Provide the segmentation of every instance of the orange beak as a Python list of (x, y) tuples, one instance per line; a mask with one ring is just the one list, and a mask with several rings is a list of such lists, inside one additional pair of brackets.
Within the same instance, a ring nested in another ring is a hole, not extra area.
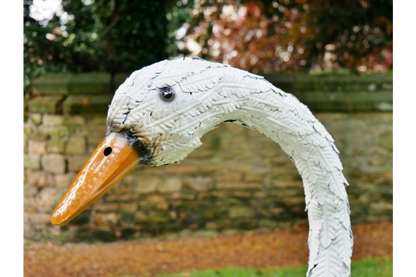
[(139, 156), (124, 134), (111, 133), (103, 139), (62, 198), (56, 207), (52, 215), (51, 220), (54, 225), (63, 225), (69, 222), (99, 198), (120, 181), (137, 166), (139, 160)]

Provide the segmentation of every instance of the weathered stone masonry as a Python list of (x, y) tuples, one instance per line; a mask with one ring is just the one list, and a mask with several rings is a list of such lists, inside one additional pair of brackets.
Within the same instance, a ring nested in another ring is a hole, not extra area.
[[(61, 227), (51, 226), (50, 215), (59, 200), (106, 132), (106, 112), (112, 97), (112, 87), (116, 87), (124, 81), (126, 74), (116, 76), (114, 85), (110, 84), (110, 75), (93, 73), (88, 74), (50, 74), (37, 79), (33, 84), (29, 98), (25, 103), (24, 144), (24, 184), (25, 238), (38, 240), (57, 239), (62, 241), (81, 240), (92, 238), (109, 241), (121, 238), (136, 238), (175, 232), (204, 231), (220, 231), (234, 229), (274, 228), (306, 223), (303, 187), (299, 174), (290, 160), (275, 143), (257, 132), (229, 123), (222, 124), (219, 128), (205, 135), (202, 139), (203, 144), (180, 164), (156, 168), (141, 166), (68, 225)], [(380, 74), (356, 76), (311, 76), (304, 74), (281, 74), (265, 76), (276, 86), (294, 94), (311, 109), (332, 135), (340, 151), (346, 177), (351, 185), (347, 189), (350, 201), (352, 223), (358, 222), (392, 220), (392, 76)]]

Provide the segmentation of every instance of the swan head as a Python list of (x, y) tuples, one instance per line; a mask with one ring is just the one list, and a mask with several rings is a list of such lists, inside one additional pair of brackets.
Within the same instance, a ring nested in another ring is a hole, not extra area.
[[(226, 93), (220, 83), (236, 72), (243, 73), (250, 79), (261, 79), (262, 77), (222, 64), (210, 62), (197, 58), (183, 58), (185, 59), (166, 60), (150, 65), (132, 73), (130, 77), (117, 89), (108, 111), (107, 120), (107, 131), (105, 136), (56, 207), (52, 215), (52, 224), (57, 225), (62, 225), (67, 223), (110, 189), (135, 168), (139, 163), (154, 166), (166, 165), (180, 162), (191, 152), (201, 144), (200, 139), (202, 135), (216, 127), (222, 122), (236, 118), (243, 118), (245, 113), (238, 109), (238, 99), (231, 99), (239, 95)], [(233, 105), (215, 105), (225, 97), (231, 101)]]
[(124, 134), (132, 143), (140, 155), (140, 163), (155, 166), (166, 165), (179, 162), (201, 144), (200, 139), (202, 135), (220, 123), (214, 109), (209, 109), (217, 98), (215, 94), (215, 86), (220, 82), (222, 75), (221, 69), (229, 66), (210, 62), (196, 58), (187, 58), (168, 61), (166, 60), (151, 65), (134, 72), (117, 90), (108, 111), (107, 123), (108, 129), (107, 134), (114, 133)]

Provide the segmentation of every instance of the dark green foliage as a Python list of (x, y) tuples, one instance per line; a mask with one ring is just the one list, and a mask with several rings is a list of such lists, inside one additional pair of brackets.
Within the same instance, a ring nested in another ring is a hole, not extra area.
[(171, 9), (169, 2), (161, 0), (157, 1), (96, 0), (86, 4), (81, 1), (64, 0), (62, 3), (63, 11), (67, 13), (66, 22), (55, 14), (52, 19), (39, 22), (29, 16), (29, 12), (34, 0), (24, 0), (25, 40), (24, 44), (25, 82), (25, 89), (32, 79), (46, 72), (109, 72), (112, 76), (120, 72), (131, 72), (149, 64), (168, 58), (168, 51), (174, 53), (178, 50), (172, 46), (172, 42), (175, 38), (168, 34), (170, 29), (178, 29), (168, 24), (167, 14), (170, 12), (178, 17), (172, 24), (181, 24), (180, 17), (186, 18), (179, 8)]
[[(208, 59), (212, 58), (212, 44), (217, 40), (222, 44), (232, 37), (239, 56), (227, 62), (232, 65), (253, 71), (236, 61), (258, 54), (257, 70), (264, 69), (266, 64), (272, 62), (281, 62), (280, 71), (307, 71), (316, 66), (321, 68), (326, 54), (330, 53), (337, 70), (355, 72), (360, 65), (365, 65), (368, 70), (373, 70), (375, 65), (382, 65), (382, 70), (392, 69), (392, 0), (330, 0), (287, 0), (283, 1), (265, 0), (216, 1), (210, 0), (145, 1), (111, 0), (72, 1), (62, 0), (62, 13), (55, 14), (50, 20), (38, 21), (30, 17), (30, 10), (33, 0), (24, 0), (24, 74), (25, 90), (35, 77), (47, 72), (109, 72), (112, 77), (111, 91), (115, 90), (114, 79), (116, 73), (129, 72), (163, 59), (189, 53), (184, 43), (179, 49), (177, 41), (185, 42), (190, 35), (203, 48), (198, 55)], [(224, 22), (222, 9), (227, 5), (237, 6), (246, 4), (248, 23)], [(274, 57), (261, 58), (268, 46), (271, 52), (278, 46), (284, 50), (289, 46), (294, 50), (289, 61), (270, 60)], [(234, 35), (251, 29), (255, 30), (258, 20), (267, 25), (267, 33), (260, 38), (244, 41), (246, 34)], [(222, 25), (233, 30), (232, 34), (224, 35), (213, 34), (213, 26)], [(178, 37), (176, 31), (186, 23), (187, 35)], [(264, 19), (256, 15), (256, 4), (260, 9)], [(270, 42), (266, 42), (269, 37), (277, 37)], [(221, 57), (215, 61), (224, 62)], [(249, 53), (250, 48), (254, 48), (253, 53)]]
[(103, 66), (105, 71), (112, 73), (121, 72), (130, 72), (147, 65), (168, 57), (166, 50), (168, 41), (167, 38), (167, 26), (168, 22), (166, 17), (167, 7), (166, 1), (136, 1), (120, 0), (116, 1), (96, 0), (93, 5), (90, 5), (90, 9), (94, 17), (95, 29), (97, 32), (98, 40), (104, 48), (104, 52), (106, 57)]

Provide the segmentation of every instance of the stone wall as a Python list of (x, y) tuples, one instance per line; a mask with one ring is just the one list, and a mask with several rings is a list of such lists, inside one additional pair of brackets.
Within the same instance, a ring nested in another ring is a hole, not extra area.
[[(156, 168), (141, 165), (120, 183), (70, 223), (62, 227), (51, 226), (50, 219), (51, 212), (106, 132), (106, 111), (111, 100), (113, 90), (125, 79), (126, 75), (116, 76), (111, 84), (109, 74), (51, 74), (39, 78), (32, 87), (30, 96), (25, 102), (24, 145), (24, 233), (26, 239), (41, 240), (56, 239), (62, 241), (99, 240), (104, 241), (193, 232), (215, 232), (233, 229), (248, 229), (286, 227), (298, 224), (307, 224), (302, 183), (295, 167), (279, 146), (259, 133), (231, 123), (225, 123), (202, 138), (203, 145), (192, 153), (180, 164)], [(310, 76), (302, 74), (266, 75), (275, 85), (293, 93), (310, 108), (335, 139), (344, 167), (344, 172), (350, 184), (347, 189), (350, 201), (352, 223), (392, 220), (392, 75), (340, 76)]]

